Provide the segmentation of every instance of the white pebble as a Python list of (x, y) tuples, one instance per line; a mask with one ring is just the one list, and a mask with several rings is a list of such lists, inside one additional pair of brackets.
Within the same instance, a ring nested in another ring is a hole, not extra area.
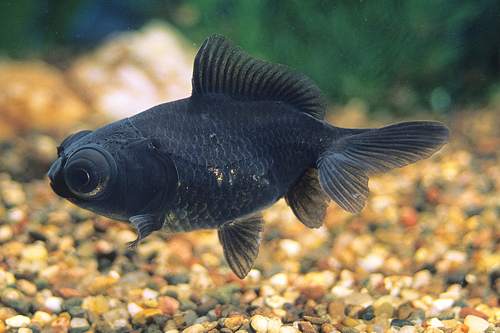
[(451, 298), (440, 298), (438, 299), (437, 299), (432, 302), (432, 306), (436, 309), (440, 311), (451, 309), (452, 306), (454, 302), (455, 301)]
[(47, 299), (43, 305), (50, 309), (54, 312), (59, 313), (57, 312), (61, 312), (62, 309), (61, 306), (64, 298), (58, 297), (53, 296), (48, 298)]
[(477, 333), (482, 332), (487, 329), (489, 326), (489, 322), (479, 317), (472, 315), (468, 315), (464, 320), (464, 324), (468, 326), (470, 328), (468, 333)]
[(377, 270), (383, 266), (385, 259), (385, 258), (380, 255), (375, 253), (376, 254), (370, 254), (365, 257), (358, 260), (359, 265), (364, 268), (368, 273), (373, 272)]
[(0, 227), (0, 243), (3, 243), (12, 239), (14, 235), (14, 233), (12, 227), (9, 225), (3, 225), (1, 226)]
[(14, 208), (8, 212), (8, 220), (11, 222), (15, 223), (19, 222), (25, 218), (27, 217), (26, 213), (18, 208)]
[(120, 318), (122, 319), (118, 319), (113, 322), (113, 325), (116, 327), (123, 327), (128, 326), (126, 325), (130, 322), (125, 318)]
[(352, 289), (345, 287), (341, 285), (336, 285), (331, 289), (331, 293), (337, 298), (344, 298), (353, 293), (354, 292)]
[(444, 325), (442, 321), (437, 318), (433, 318), (429, 320), (428, 323), (430, 326), (438, 328), (440, 327), (444, 327)]
[(70, 326), (71, 328), (75, 328), (90, 327), (90, 325), (88, 321), (86, 319), (82, 318), (73, 318), (70, 322)]
[(289, 285), (288, 280), (288, 275), (283, 273), (278, 273), (269, 278), (269, 282), (272, 286), (278, 290), (282, 291), (283, 290)]
[(6, 319), (5, 322), (8, 326), (15, 328), (18, 328), (28, 326), (31, 322), (30, 318), (26, 316), (21, 315), (17, 315)]
[(281, 326), (280, 331), (280, 333), (299, 333), (300, 331), (296, 328), (292, 326)]
[(143, 310), (144, 309), (135, 303), (131, 302), (132, 303), (128, 303), (127, 307), (130, 315), (132, 317), (137, 313)]
[(268, 333), (279, 333), (282, 325), (281, 320), (277, 317), (273, 317), (269, 319), (268, 326)]
[(145, 288), (143, 291), (142, 296), (144, 299), (154, 299), (158, 297), (159, 293), (156, 291), (149, 288)]
[(266, 333), (268, 330), (269, 323), (269, 319), (260, 315), (256, 315), (252, 317), (250, 324), (256, 333)]
[(22, 327), (16, 332), (19, 333), (31, 333), (33, 332), (32, 329), (26, 327)]
[(292, 259), (296, 257), (300, 254), (302, 249), (302, 245), (298, 242), (294, 240), (288, 239), (281, 239), (278, 244), (279, 248), (283, 254), (287, 257)]
[(0, 268), (0, 289), (6, 288), (7, 286), (12, 285), (16, 283), (16, 279), (14, 275), (10, 272), (8, 272)]
[(414, 326), (408, 325), (402, 326), (398, 333), (414, 333), (418, 332), (417, 328)]
[(46, 312), (42, 311), (36, 311), (33, 316), (32, 319), (33, 322), (37, 322), (38, 323), (43, 327), (48, 326), (52, 321), (53, 320), (52, 315)]
[(430, 270), (423, 270), (418, 272), (414, 275), (414, 279), (413, 282), (412, 289), (418, 289), (422, 287), (427, 286), (429, 285), (432, 277), (430, 272), (428, 271)]
[(205, 330), (203, 325), (199, 324), (195, 324), (195, 325), (190, 326), (186, 328), (183, 332), (184, 333), (203, 333), (204, 331)]
[(266, 296), (264, 299), (264, 304), (270, 308), (274, 309), (281, 308), (282, 308), (285, 303), (287, 303), (287, 301), (285, 298), (278, 295), (273, 295), (271, 296)]

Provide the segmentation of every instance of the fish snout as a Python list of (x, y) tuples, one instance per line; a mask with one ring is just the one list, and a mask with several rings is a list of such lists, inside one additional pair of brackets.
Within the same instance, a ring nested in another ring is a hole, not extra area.
[(52, 184), (54, 182), (57, 177), (57, 174), (61, 172), (61, 158), (58, 158), (52, 165), (49, 170), (48, 172), (48, 176)]
[(58, 195), (62, 197), (67, 199), (73, 197), (73, 196), (67, 185), (64, 177), (63, 158), (60, 157), (53, 163), (48, 172), (48, 176), (50, 180), (50, 185), (53, 191)]

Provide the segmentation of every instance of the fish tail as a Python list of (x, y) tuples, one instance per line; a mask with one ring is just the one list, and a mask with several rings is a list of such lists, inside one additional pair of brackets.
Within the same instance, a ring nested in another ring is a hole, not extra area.
[(351, 212), (359, 212), (364, 206), (369, 192), (368, 185), (368, 174), (387, 171), (413, 163), (421, 159), (429, 157), (443, 146), (449, 138), (449, 131), (442, 123), (429, 121), (412, 121), (399, 123), (376, 129), (358, 130), (345, 130), (347, 134), (336, 140), (333, 147), (329, 148), (317, 161), (319, 183), (324, 192), (345, 210)]

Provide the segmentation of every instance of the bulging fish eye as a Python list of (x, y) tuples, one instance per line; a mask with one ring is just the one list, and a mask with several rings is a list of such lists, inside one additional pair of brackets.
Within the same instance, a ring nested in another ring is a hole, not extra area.
[(116, 168), (112, 157), (107, 152), (93, 148), (83, 148), (71, 156), (66, 163), (64, 170), (65, 180), (68, 187), (73, 194), (84, 199), (95, 199), (100, 197), (106, 193), (110, 186), (110, 179)]

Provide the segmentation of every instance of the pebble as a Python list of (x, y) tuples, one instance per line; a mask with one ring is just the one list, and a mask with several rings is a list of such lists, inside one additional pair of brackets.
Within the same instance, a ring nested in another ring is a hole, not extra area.
[(9, 225), (1, 225), (0, 228), (0, 243), (3, 243), (12, 240), (14, 236), (14, 232), (11, 226)]
[(300, 332), (296, 327), (292, 326), (281, 326), (280, 331), (280, 333), (298, 333)]
[(70, 322), (69, 318), (65, 317), (59, 317), (51, 323), (51, 327), (55, 329), (56, 333), (63, 333), (68, 332)]
[(399, 329), (398, 333), (417, 333), (418, 331), (418, 329), (414, 326), (404, 326)]
[(467, 315), (464, 320), (464, 324), (468, 326), (469, 326), (469, 333), (477, 333), (482, 332), (487, 329), (489, 325), (488, 321), (480, 317), (474, 316), (476, 315)]
[(469, 315), (473, 315), (474, 316), (479, 317), (486, 320), (488, 319), (488, 316), (485, 314), (473, 308), (469, 307), (462, 307), (459, 313), (459, 317), (461, 318), (465, 318)]
[(56, 313), (58, 313), (62, 311), (62, 307), (63, 299), (64, 298), (58, 297), (53, 296), (48, 298), (47, 299), (44, 304), (45, 307)]
[(205, 332), (205, 328), (200, 324), (194, 324), (194, 325), (187, 327), (184, 331), (183, 329), (183, 333), (203, 333)]
[(243, 317), (241, 316), (235, 316), (231, 317), (228, 317), (224, 322), (224, 327), (226, 327), (232, 331), (234, 332), (238, 330), (241, 326), (243, 323)]
[(137, 325), (144, 325), (147, 321), (147, 320), (151, 318), (155, 315), (158, 314), (162, 314), (162, 311), (159, 309), (143, 309), (143, 310), (136, 313), (132, 316), (132, 324)]
[(5, 322), (6, 325), (11, 327), (16, 328), (28, 326), (31, 322), (31, 319), (27, 316), (19, 315), (17, 315), (6, 319)]
[(42, 242), (37, 242), (33, 244), (26, 246), (22, 253), (22, 258), (29, 261), (33, 262), (34, 261), (42, 261), (48, 258), (48, 252), (45, 246)]
[(85, 332), (89, 330), (90, 329), (90, 325), (86, 319), (82, 318), (72, 318), (69, 325), (70, 327), (69, 332), (78, 333)]
[(22, 328), (19, 328), (17, 332), (20, 333), (33, 333), (33, 330), (30, 328), (24, 327), (20, 327)]
[(172, 315), (180, 309), (180, 305), (179, 301), (171, 297), (167, 296), (162, 296), (158, 298), (158, 308), (164, 313), (168, 315)]
[(304, 333), (316, 333), (316, 331), (310, 322), (305, 321), (301, 321), (299, 322), (298, 322), (297, 326), (300, 331)]
[(265, 333), (268, 331), (269, 323), (269, 319), (260, 315), (256, 315), (252, 317), (250, 321), (250, 325), (255, 332), (258, 333)]
[(45, 327), (49, 326), (54, 319), (54, 317), (50, 314), (46, 312), (42, 311), (36, 311), (33, 315), (32, 319), (32, 323), (38, 323), (41, 327)]

